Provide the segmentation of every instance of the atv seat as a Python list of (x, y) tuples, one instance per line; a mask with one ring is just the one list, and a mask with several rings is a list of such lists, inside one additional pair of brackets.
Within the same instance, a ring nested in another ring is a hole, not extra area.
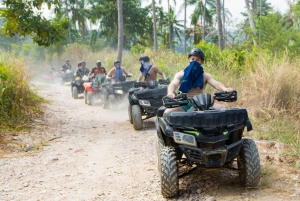
[(195, 103), (198, 107), (201, 111), (208, 110), (212, 105), (213, 107), (213, 101), (210, 94), (200, 94), (193, 97), (194, 104)]
[(248, 117), (247, 111), (246, 109), (238, 108), (232, 108), (234, 109), (229, 109), (221, 111), (222, 110), (210, 110), (202, 111), (184, 112), (180, 112), (164, 113), (163, 115), (165, 119), (167, 119), (168, 123), (172, 126), (179, 127), (185, 126), (183, 127), (204, 128), (213, 128), (231, 125), (238, 125), (243, 124), (243, 125), (248, 127), (249, 118)]

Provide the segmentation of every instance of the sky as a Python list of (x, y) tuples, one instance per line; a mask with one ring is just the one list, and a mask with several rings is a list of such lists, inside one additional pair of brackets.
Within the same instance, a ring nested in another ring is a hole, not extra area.
[[(245, 4), (245, 0), (225, 0), (225, 8), (227, 8), (230, 12), (232, 14), (232, 18), (231, 18), (234, 23), (237, 23), (242, 20), (242, 15), (239, 13), (244, 12), (246, 12)], [(287, 0), (267, 0), (267, 2), (271, 3), (271, 4), (275, 9), (280, 11), (281, 13), (285, 13), (288, 9), (289, 8), (288, 5)], [(184, 2), (184, 0), (176, 0), (176, 9), (177, 7), (175, 14), (178, 12), (179, 8)], [(148, 5), (153, 1), (151, 0), (143, 0), (142, 2), (142, 6)], [(162, 4), (164, 8), (165, 12), (167, 12), (167, 0), (162, 0)], [(184, 11), (182, 11), (179, 15), (178, 21), (179, 20), (183, 20), (184, 18)], [(175, 2), (173, 0), (169, 0), (171, 5), (174, 6), (173, 2)], [(157, 5), (158, 3), (158, 1), (156, 0)], [(187, 21), (189, 21), (188, 18)]]

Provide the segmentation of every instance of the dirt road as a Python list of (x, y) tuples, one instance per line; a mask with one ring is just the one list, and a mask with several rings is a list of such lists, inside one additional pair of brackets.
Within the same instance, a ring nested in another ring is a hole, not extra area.
[[(1, 139), (0, 146), (1, 150), (0, 167), (0, 201), (23, 200), (42, 201), (46, 200), (53, 201), (68, 200), (72, 201), (125, 200), (166, 200), (160, 194), (160, 179), (158, 174), (156, 160), (154, 119), (146, 120), (145, 127), (142, 131), (135, 131), (128, 120), (126, 104), (117, 111), (104, 110), (98, 103), (92, 107), (85, 105), (83, 99), (72, 99), (69, 85), (61, 86), (55, 84), (49, 85), (41, 83), (36, 83), (36, 87), (39, 94), (52, 102), (45, 109), (44, 120), (37, 120), (35, 129), (27, 133), (20, 133), (14, 136), (4, 135)], [(251, 189), (240, 187), (236, 172), (222, 170), (202, 173), (189, 176), (180, 181), (180, 196), (169, 200), (209, 201), (218, 200), (300, 200), (300, 193), (299, 186), (300, 182), (299, 173), (286, 165), (285, 159), (279, 155), (283, 146), (276, 142), (257, 142), (261, 157), (262, 171), (262, 182), (257, 188)], [(29, 148), (34, 147), (29, 151), (24, 153), (23, 148), (27, 143)]]

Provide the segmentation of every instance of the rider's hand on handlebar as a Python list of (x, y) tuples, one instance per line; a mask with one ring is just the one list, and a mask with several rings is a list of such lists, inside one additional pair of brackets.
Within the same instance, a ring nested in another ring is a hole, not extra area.
[(225, 91), (223, 92), (229, 93), (233, 91), (233, 89), (231, 88), (226, 88), (222, 90)]
[(171, 93), (167, 95), (169, 97), (174, 99), (175, 98), (175, 94), (173, 93)]

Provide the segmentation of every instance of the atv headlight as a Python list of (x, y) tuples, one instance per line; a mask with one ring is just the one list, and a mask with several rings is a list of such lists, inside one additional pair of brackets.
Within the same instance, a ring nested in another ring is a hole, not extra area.
[(174, 132), (173, 138), (175, 142), (179, 144), (183, 144), (193, 146), (195, 146), (196, 148), (197, 144), (195, 137), (192, 135), (178, 132)]
[(123, 94), (123, 91), (121, 90), (115, 90), (113, 91), (117, 94)]
[(150, 108), (151, 104), (149, 101), (146, 100), (139, 100), (139, 104), (145, 106), (149, 106)]

